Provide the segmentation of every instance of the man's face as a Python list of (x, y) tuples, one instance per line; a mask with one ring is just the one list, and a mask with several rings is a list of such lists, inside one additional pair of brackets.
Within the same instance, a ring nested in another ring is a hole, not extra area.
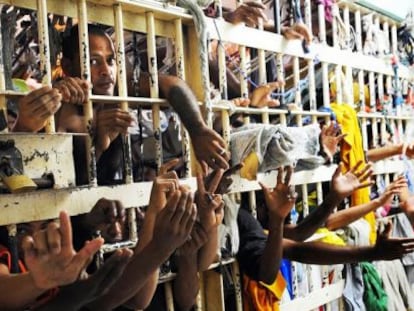
[(91, 80), (93, 87), (93, 94), (98, 95), (113, 95), (116, 81), (116, 72), (117, 68), (115, 58), (115, 53), (113, 43), (109, 37), (103, 36), (93, 35), (89, 36), (90, 54), (90, 60)]

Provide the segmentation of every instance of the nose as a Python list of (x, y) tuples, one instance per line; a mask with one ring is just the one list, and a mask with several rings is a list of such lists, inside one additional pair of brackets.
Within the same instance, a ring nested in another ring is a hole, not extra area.
[(111, 74), (111, 66), (105, 62), (103, 62), (100, 67), (99, 70), (99, 71), (100, 76), (107, 77), (105, 76), (110, 76)]
[(118, 222), (114, 222), (109, 228), (108, 233), (109, 237), (113, 240), (121, 240), (122, 238), (122, 227), (121, 223), (117, 221)]

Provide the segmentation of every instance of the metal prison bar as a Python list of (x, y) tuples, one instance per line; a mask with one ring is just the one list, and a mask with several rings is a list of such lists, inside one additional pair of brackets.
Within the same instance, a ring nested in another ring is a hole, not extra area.
[[(336, 102), (342, 103), (347, 90), (342, 88), (344, 80), (348, 82), (345, 88), (349, 88), (356, 73), (359, 86), (359, 102), (353, 103), (361, 107), (360, 117), (365, 150), (368, 148), (367, 123), (372, 124), (373, 148), (379, 145), (376, 126), (379, 119), (381, 143), (385, 140), (387, 122), (396, 126), (401, 138), (405, 124), (411, 117), (402, 116), (400, 110), (397, 116), (379, 114), (375, 110), (375, 97), (384, 98), (384, 79), (387, 93), (391, 92), (394, 74), (390, 63), (376, 57), (363, 55), (361, 16), (371, 12), (352, 3), (341, 1), (334, 9), (339, 14), (343, 14), (346, 42), (351, 35), (351, 20), (354, 21), (356, 52), (347, 47), (341, 50), (337, 33), (339, 27), (335, 18), (329, 29), (325, 28), (324, 6), (318, 5), (319, 44), (312, 45), (310, 53), (305, 53), (298, 41), (287, 42), (280, 35), (246, 27), (229, 25), (220, 17), (215, 20), (207, 18), (207, 26), (212, 39), (239, 44), (241, 93), (246, 98), (249, 92), (247, 77), (243, 74), (249, 61), (245, 48), (258, 48), (259, 83), (266, 82), (265, 52), (275, 53), (279, 80), (284, 78), (283, 55), (293, 56), (293, 72), (296, 104), (301, 106), (300, 82), (301, 60), (305, 60), (307, 76), (309, 82), (310, 110), (287, 111), (282, 109), (264, 108), (260, 109), (235, 107), (231, 109), (226, 104), (213, 104), (214, 111), (220, 112), (224, 138), (228, 144), (230, 135), (230, 114), (236, 112), (244, 114), (244, 123), (250, 122), (249, 115), (260, 114), (263, 123), (269, 123), (270, 116), (279, 115), (281, 124), (287, 124), (287, 118), (293, 115), (298, 126), (302, 125), (303, 118), (309, 116), (314, 123), (319, 116), (329, 120), (329, 113), (316, 111), (316, 92), (315, 67), (319, 61), (322, 73), (323, 106), (330, 107), (330, 80), (336, 80)], [(37, 10), (40, 43), (43, 47), (40, 52), (46, 85), (50, 83), (50, 59), (47, 47), (47, 12), (78, 18), (80, 26), (80, 42), (86, 45), (86, 49), (80, 49), (83, 75), (89, 79), (90, 73), (88, 57), (87, 22), (97, 22), (115, 26), (119, 96), (90, 96), (90, 101), (85, 103), (86, 123), (93, 118), (92, 103), (119, 103), (124, 111), (130, 106), (150, 104), (153, 110), (154, 129), (159, 129), (159, 108), (167, 103), (158, 96), (157, 66), (155, 40), (156, 36), (174, 39), (177, 73), (180, 78), (192, 77), (188, 82), (201, 102), (205, 97), (199, 67), (197, 36), (191, 17), (186, 11), (175, 6), (152, 1), (91, 1), (79, 0), (76, 5), (71, 1), (18, 1), (0, 1), (1, 3)], [(59, 210), (66, 209), (72, 216), (87, 212), (101, 196), (119, 200), (127, 207), (140, 206), (148, 204), (151, 182), (133, 183), (131, 173), (128, 169), (125, 185), (97, 188), (93, 145), (89, 139), (90, 187), (77, 187), (38, 191), (24, 194), (2, 194), (0, 202), (0, 225), (10, 225), (10, 233), (14, 231), (16, 223), (53, 218), (57, 216)], [(152, 78), (151, 98), (130, 98), (126, 92), (125, 63), (123, 29), (147, 34), (149, 72)], [(329, 303), (340, 298), (344, 284), (342, 280), (330, 285), (327, 279), (327, 269), (323, 268), (323, 287), (319, 288), (309, 279), (310, 294), (298, 291), (297, 276), (294, 272), (295, 299), (281, 306), (281, 310), (311, 310), (323, 304), (329, 310)], [(225, 310), (222, 275), (210, 270), (203, 274), (198, 309), (203, 310)], [(293, 182), (301, 187), (304, 214), (308, 213), (307, 198), (309, 184), (316, 184), (318, 204), (323, 198), (322, 183), (331, 179), (334, 168), (324, 166), (314, 170), (295, 173)], [(377, 14), (373, 19), (377, 25), (381, 24), (389, 39), (392, 53), (396, 53), (397, 46), (396, 25), (394, 21)], [(376, 164), (375, 169), (388, 183), (391, 175), (404, 169), (403, 162), (386, 160)], [(253, 191), (259, 189), (257, 182), (244, 180), (235, 175), (231, 192), (249, 191), (253, 214), (255, 199)], [(218, 48), (220, 91), (223, 99), (227, 99), (227, 88), (224, 47), (219, 44)], [(237, 309), (242, 311), (240, 278), (237, 263), (231, 259), (227, 264), (231, 264), (233, 281), (236, 286)], [(0, 107), (4, 112), (7, 95), (15, 92), (5, 89), (4, 74), (0, 76)], [(174, 309), (171, 293), (170, 278), (165, 278), (168, 311)], [(398, 85), (413, 78), (407, 69), (400, 65)], [(259, 179), (269, 186), (274, 186), (275, 172), (268, 174), (259, 174)], [(370, 102), (365, 103), (364, 84), (364, 74), (368, 71)], [(305, 21), (311, 30), (310, 0), (305, 2)], [(161, 140), (157, 142), (156, 157), (158, 166), (162, 164)], [(188, 137), (184, 137), (186, 162), (190, 163)], [(54, 134), (52, 119), (46, 135), (57, 136), (62, 134)], [(328, 46), (327, 32), (333, 35), (333, 46)], [(130, 224), (134, 224), (134, 209), (129, 209)], [(181, 181), (195, 187), (194, 178)], [(329, 76), (329, 65), (334, 66), (334, 78)], [(136, 230), (132, 230), (131, 240), (136, 242)], [(124, 140), (124, 147), (130, 150), (129, 141)], [(372, 108), (369, 114), (363, 111), (366, 106)], [(306, 270), (309, 278), (312, 266), (308, 266)], [(188, 165), (186, 177), (192, 175)], [(131, 159), (127, 152), (126, 164)], [(115, 248), (108, 244), (107, 251)]]

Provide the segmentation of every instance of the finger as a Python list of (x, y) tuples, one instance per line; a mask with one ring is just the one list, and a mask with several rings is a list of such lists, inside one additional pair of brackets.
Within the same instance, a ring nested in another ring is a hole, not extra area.
[(342, 134), (336, 137), (337, 144), (341, 142), (347, 135), (348, 134)]
[(271, 108), (272, 107), (276, 107), (280, 106), (280, 104), (279, 100), (275, 99), (272, 99), (267, 101), (267, 106)]
[(47, 242), (47, 235), (45, 230), (42, 230), (35, 232), (33, 235), (34, 246), (38, 255), (41, 256), (46, 256), (48, 253), (49, 252)]
[(30, 92), (25, 98), (30, 100), (30, 102), (34, 102), (38, 100), (39, 100), (39, 98), (52, 91), (52, 88), (49, 86), (44, 86), (40, 88)]
[(265, 197), (269, 195), (270, 193), (270, 189), (265, 186), (262, 182), (259, 182), (259, 186), (260, 185), (265, 196)]
[[(185, 209), (182, 217), (180, 221), (180, 225), (186, 227), (188, 226), (188, 222), (192, 222), (191, 217), (192, 217), (193, 205), (193, 197), (192, 193), (188, 193), (187, 197), (185, 199)], [(188, 235), (190, 232), (191, 231), (188, 231)], [(192, 223), (191, 226), (192, 228)]]
[(196, 220), (197, 216), (197, 208), (195, 204), (191, 204), (190, 211), (190, 216), (186, 222), (185, 233), (186, 231), (187, 235), (190, 233)]
[(282, 184), (283, 178), (283, 168), (281, 167), (279, 167), (277, 171), (278, 171), (277, 174), (277, 183), (276, 185)]
[(182, 192), (179, 200), (177, 203), (176, 208), (174, 214), (171, 219), (171, 224), (181, 226), (181, 221), (186, 210), (186, 205), (188, 197), (190, 193), (186, 191)]
[(47, 242), (49, 251), (53, 254), (59, 254), (61, 250), (61, 237), (58, 224), (55, 222), (50, 222), (52, 223), (49, 223), (46, 232), (47, 230)]
[(242, 163), (240, 163), (230, 168), (224, 172), (223, 177), (226, 177), (232, 175), (242, 168), (245, 165)]
[(287, 186), (290, 185), (291, 181), (291, 179), (293, 172), (293, 168), (292, 166), (289, 166), (285, 167), (285, 169), (286, 172), (284, 184)]
[(64, 249), (68, 248), (68, 247), (72, 248), (73, 247), (72, 238), (72, 228), (70, 218), (66, 211), (61, 211), (59, 215), (60, 225), (59, 229), (61, 236), (61, 248)]
[(83, 247), (72, 259), (70, 265), (72, 269), (72, 271), (78, 271), (77, 275), (79, 275), (80, 271), (85, 268), (90, 260), (90, 259), (100, 248), (103, 245), (104, 241), (102, 238), (97, 238), (90, 241), (86, 244)]
[(176, 190), (178, 191), (173, 192), (171, 196), (167, 199), (167, 202), (165, 207), (162, 212), (165, 213), (166, 213), (167, 221), (172, 222), (172, 218), (174, 217), (176, 210), (178, 207), (179, 202), (182, 196), (182, 192), (180, 190)]
[(359, 161), (358, 161), (356, 165), (350, 169), (351, 172), (355, 174), (358, 170), (359, 168), (363, 163), (363, 161), (361, 160)]
[(25, 236), (23, 239), (22, 244), (22, 248), (24, 255), (25, 261), (27, 262), (33, 258), (36, 257), (37, 252), (34, 246), (34, 241), (32, 237), (30, 236)]
[(182, 159), (178, 158), (175, 158), (165, 163), (160, 167), (159, 174), (161, 175), (166, 173), (173, 169), (180, 161)]
[(360, 182), (366, 181), (367, 180), (372, 176), (374, 171), (373, 170), (371, 167), (370, 169), (369, 169), (363, 173), (364, 174), (358, 177), (358, 178)]
[(213, 176), (208, 186), (207, 192), (214, 193), (215, 193), (219, 184), (222, 179), (224, 172), (224, 170), (222, 169), (218, 169), (213, 172)]
[(215, 163), (217, 166), (216, 170), (217, 169), (220, 169), (227, 170), (229, 167), (228, 161), (229, 157), (226, 153), (222, 154), (221, 154), (218, 152), (217, 151), (215, 156), (214, 154)]
[(204, 194), (206, 191), (205, 187), (204, 182), (203, 176), (199, 173), (198, 172), (196, 176), (197, 184), (197, 189), (200, 194)]
[(69, 89), (66, 85), (62, 84), (57, 86), (56, 87), (56, 88), (60, 93), (62, 97), (62, 100), (66, 103), (72, 103), (70, 102), (71, 96), (71, 94)]
[(361, 184), (356, 188), (359, 189), (360, 189), (373, 186), (375, 183), (374, 181), (369, 181), (371, 182), (366, 182)]
[(214, 170), (217, 169), (221, 168), (220, 167), (216, 162), (215, 158), (211, 158), (207, 160), (206, 161), (209, 167), (210, 167)]
[(283, 34), (286, 39), (291, 40), (300, 39), (300, 40), (302, 39), (302, 35), (292, 29), (289, 28), (289, 29), (284, 32)]

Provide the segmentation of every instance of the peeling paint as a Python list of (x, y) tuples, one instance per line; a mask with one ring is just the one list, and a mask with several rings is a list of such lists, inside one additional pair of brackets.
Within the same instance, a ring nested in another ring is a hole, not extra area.
[(42, 158), (47, 162), (49, 159), (49, 153), (47, 151), (40, 153), (36, 148), (33, 153), (32, 153), (30, 157), (25, 157), (23, 160), (23, 161), (25, 164), (26, 165), (30, 162), (34, 160), (36, 158)]

